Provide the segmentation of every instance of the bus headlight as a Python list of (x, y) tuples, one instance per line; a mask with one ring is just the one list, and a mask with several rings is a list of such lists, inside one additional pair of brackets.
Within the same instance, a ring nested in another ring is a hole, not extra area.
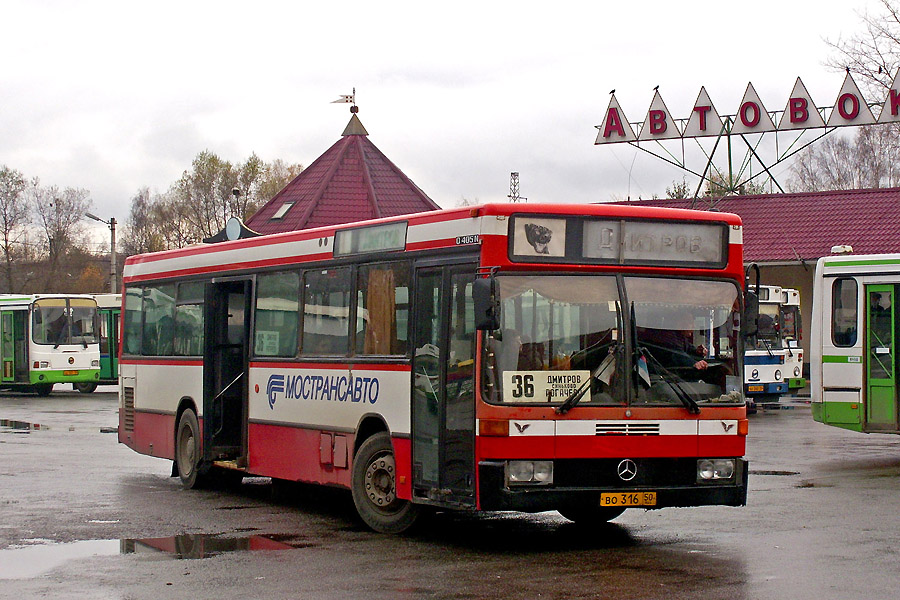
[(506, 477), (508, 485), (550, 485), (553, 481), (553, 461), (547, 461), (513, 460), (507, 462)]
[(100, 364), (99, 358), (98, 360), (92, 360), (91, 363), (91, 367), (94, 368), (99, 368)]
[(782, 372), (779, 370), (775, 370), (774, 375), (774, 379), (777, 381), (781, 381), (782, 377)]
[(800, 377), (801, 373), (801, 370), (799, 366), (795, 366), (794, 371), (793, 370), (794, 377)]
[(702, 481), (725, 480), (730, 479), (734, 476), (735, 468), (735, 463), (734, 459), (704, 459), (698, 461), (697, 470), (697, 477), (698, 481)]

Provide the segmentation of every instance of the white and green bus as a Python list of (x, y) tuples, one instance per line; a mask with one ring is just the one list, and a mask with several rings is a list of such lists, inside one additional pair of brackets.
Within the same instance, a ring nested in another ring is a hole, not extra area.
[(793, 389), (805, 387), (806, 381), (802, 374), (803, 366), (803, 353), (800, 347), (801, 331), (799, 290), (769, 285), (762, 285), (758, 287), (759, 301), (759, 319), (757, 333), (745, 342), (744, 364), (745, 368), (744, 381), (746, 398), (755, 402), (778, 402), (780, 397)]
[(825, 257), (818, 260), (815, 276), (810, 351), (811, 356), (812, 408), (815, 420), (829, 425), (866, 433), (900, 433), (900, 415), (898, 411), (898, 358), (895, 346), (900, 318), (897, 301), (900, 291), (900, 254), (864, 255), (845, 254)]
[(0, 295), (0, 362), (2, 366), (1, 390), (31, 391), (43, 396), (49, 395), (56, 383), (90, 383), (100, 381), (100, 359), (97, 302), (88, 295), (41, 294), (37, 295)]

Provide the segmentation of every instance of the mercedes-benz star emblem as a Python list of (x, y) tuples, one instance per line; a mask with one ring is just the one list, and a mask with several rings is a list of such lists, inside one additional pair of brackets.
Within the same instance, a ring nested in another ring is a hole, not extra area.
[(617, 473), (621, 480), (626, 481), (630, 481), (636, 477), (637, 473), (637, 467), (635, 462), (629, 459), (624, 459), (617, 465)]

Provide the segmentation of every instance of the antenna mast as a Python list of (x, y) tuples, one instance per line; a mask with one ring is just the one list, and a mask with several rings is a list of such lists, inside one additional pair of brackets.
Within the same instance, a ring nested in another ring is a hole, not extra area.
[(510, 172), (510, 192), (508, 197), (513, 204), (520, 200), (524, 201), (528, 199), (519, 195), (519, 172)]

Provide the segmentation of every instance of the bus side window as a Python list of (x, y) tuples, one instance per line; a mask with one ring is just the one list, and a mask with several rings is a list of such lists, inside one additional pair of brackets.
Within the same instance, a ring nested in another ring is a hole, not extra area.
[(358, 271), (357, 285), (356, 353), (366, 355), (404, 355), (407, 351), (407, 334), (410, 269), (408, 262), (360, 267)]
[(174, 351), (177, 356), (202, 356), (204, 347), (204, 319), (203, 315), (204, 289), (205, 284), (201, 282), (179, 283), (175, 317), (175, 334)]
[(832, 313), (831, 317), (832, 331), (832, 341), (836, 347), (854, 347), (857, 341), (858, 305), (858, 287), (855, 279), (843, 278), (834, 280), (832, 287)]
[(175, 285), (171, 284), (151, 286), (144, 287), (143, 315), (142, 354), (146, 356), (165, 356), (174, 354)]
[(304, 278), (303, 327), (301, 355), (347, 355), (349, 347), (350, 322), (349, 318), (351, 291), (350, 268), (338, 268), (336, 269), (320, 269), (306, 272)]
[(125, 303), (123, 321), (123, 330), (122, 334), (123, 340), (123, 353), (131, 355), (140, 355), (141, 343), (141, 305), (143, 293), (142, 288), (138, 287), (128, 287), (125, 291)]
[(294, 357), (298, 350), (299, 301), (299, 272), (281, 272), (258, 276), (255, 320), (254, 355), (261, 356)]

